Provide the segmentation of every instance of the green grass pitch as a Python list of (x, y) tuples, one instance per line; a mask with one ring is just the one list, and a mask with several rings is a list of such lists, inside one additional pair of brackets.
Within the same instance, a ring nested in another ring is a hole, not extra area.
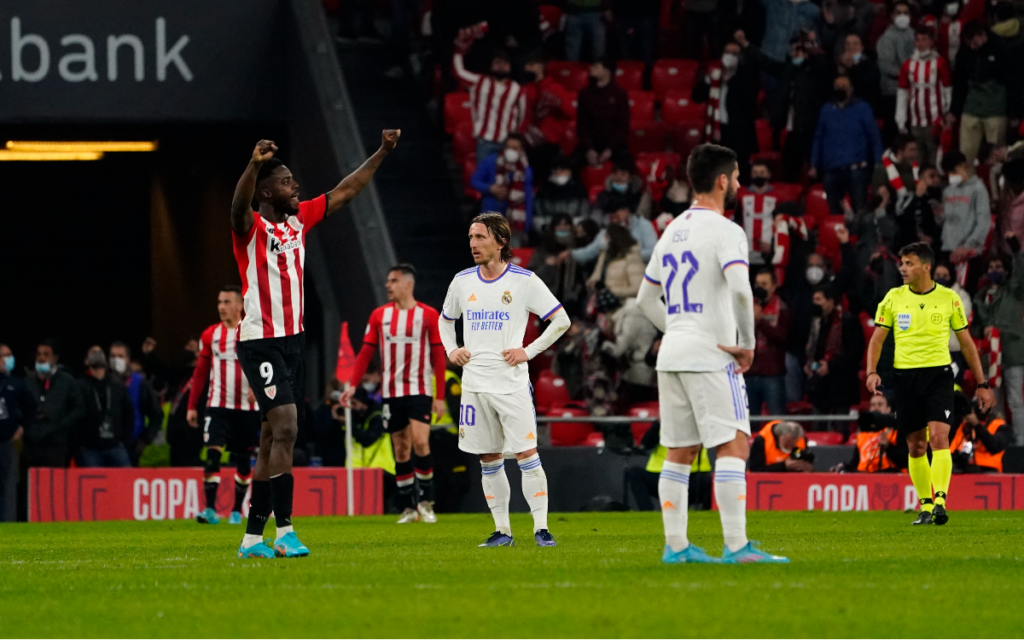
[[(512, 516), (520, 547), (476, 549), (493, 527), (489, 515), (441, 515), (439, 524), (394, 525), (394, 517), (298, 519), (295, 527), (313, 554), (307, 559), (242, 561), (235, 554), (243, 529), (226, 525), (202, 526), (188, 521), (3, 525), (0, 565), (0, 636), (7, 637), (549, 637), (1020, 637), (1024, 634), (1024, 515), (1020, 512), (954, 512), (946, 527), (910, 527), (913, 516), (891, 512), (859, 513), (749, 513), (749, 535), (769, 551), (791, 556), (791, 565), (755, 566), (661, 565), (662, 531), (658, 513), (552, 514), (550, 524), (560, 546), (544, 550), (533, 545), (528, 515)], [(717, 554), (722, 546), (717, 513), (690, 513), (691, 540)]]

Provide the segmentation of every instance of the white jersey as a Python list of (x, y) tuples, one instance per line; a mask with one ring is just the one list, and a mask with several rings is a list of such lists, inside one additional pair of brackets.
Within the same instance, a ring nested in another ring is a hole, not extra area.
[(737, 346), (737, 325), (733, 309), (732, 297), (724, 273), (726, 269), (739, 265), (748, 266), (748, 241), (743, 228), (710, 209), (691, 208), (676, 218), (668, 227), (657, 244), (645, 274), (648, 281), (661, 287), (667, 304), (666, 332), (657, 358), (657, 370), (667, 372), (704, 372), (719, 371), (735, 361), (731, 355), (719, 349), (716, 345)]
[(509, 264), (500, 277), (489, 281), (483, 278), (478, 267), (465, 270), (457, 274), (450, 285), (441, 314), (444, 319), (450, 321), (463, 317), (464, 346), (471, 354), (470, 361), (464, 368), (462, 383), (463, 390), (480, 393), (510, 394), (529, 387), (528, 365), (524, 363), (512, 367), (503, 359), (502, 352), (507, 349), (522, 348), (530, 312), (546, 320), (562, 307), (543, 281), (531, 271)]

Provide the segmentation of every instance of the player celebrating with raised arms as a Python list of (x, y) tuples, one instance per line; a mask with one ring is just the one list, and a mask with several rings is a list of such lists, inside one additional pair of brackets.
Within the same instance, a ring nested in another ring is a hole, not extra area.
[[(333, 190), (309, 201), (299, 201), (299, 185), (282, 161), (274, 157), (278, 149), (273, 141), (261, 140), (252, 152), (252, 156), (234, 191), (230, 217), (235, 255), (241, 276), (244, 312), (236, 348), (242, 368), (259, 404), (262, 426), (258, 455), (253, 475), (249, 515), (238, 557), (248, 558), (299, 557), (310, 554), (294, 533), (291, 521), (293, 494), (292, 460), (305, 387), (304, 339), (303, 328), (304, 288), (303, 278), (306, 235), (316, 224), (354, 198), (368, 184), (378, 167), (399, 142), (400, 130), (384, 130), (381, 147), (353, 173), (343, 179)], [(263, 542), (263, 530), (272, 510), (278, 527), (272, 549)], [(258, 212), (252, 210), (254, 195), (258, 203)]]
[[(510, 487), (503, 465), (503, 453), (514, 453), (522, 473), (522, 489), (533, 516), (535, 539), (538, 546), (554, 546), (555, 542), (548, 529), (547, 518), (548, 506), (547, 482), (536, 447), (536, 415), (529, 381), (527, 361), (551, 346), (570, 326), (569, 316), (541, 279), (532, 272), (511, 264), (511, 231), (508, 221), (499, 213), (485, 213), (473, 219), (469, 231), (470, 246), (476, 267), (457, 273), (451, 284), (442, 309), (438, 332), (450, 361), (464, 368), (459, 434), (461, 451), (480, 455), (483, 489), (497, 529), (481, 547), (514, 546), (509, 516)], [(530, 312), (551, 323), (533, 343), (524, 348), (523, 341)], [(464, 347), (458, 347), (454, 322), (463, 317)]]
[[(909, 452), (908, 469), (922, 508), (913, 525), (944, 524), (949, 520), (945, 505), (952, 473), (952, 459), (949, 447), (949, 435), (954, 407), (954, 376), (949, 348), (949, 332), (954, 330), (965, 359), (979, 383), (977, 395), (982, 412), (993, 405), (994, 400), (982, 368), (977, 348), (967, 329), (968, 321), (957, 292), (933, 282), (934, 253), (927, 243), (913, 243), (901, 249), (900, 272), (905, 284), (889, 291), (878, 307), (874, 332), (868, 345), (866, 386), (873, 393), (880, 393), (881, 378), (876, 370), (883, 344), (889, 332), (894, 331), (895, 352), (894, 356), (897, 433), (907, 441)], [(926, 456), (929, 443), (932, 450), (931, 466)]]
[[(690, 208), (670, 223), (656, 246), (636, 301), (647, 317), (665, 334), (657, 358), (662, 443), (668, 450), (658, 484), (667, 544), (662, 555), (664, 563), (730, 563), (789, 562), (786, 558), (765, 553), (748, 541), (746, 534), (746, 465), (750, 428), (745, 385), (742, 375), (753, 362), (755, 341), (752, 293), (748, 273), (748, 244), (744, 230), (725, 216), (735, 205), (739, 171), (734, 151), (707, 143), (694, 149), (687, 162), (687, 174), (695, 194)], [(726, 545), (721, 561), (687, 541), (688, 487), (692, 464), (701, 447), (718, 450), (714, 473), (714, 490)]]

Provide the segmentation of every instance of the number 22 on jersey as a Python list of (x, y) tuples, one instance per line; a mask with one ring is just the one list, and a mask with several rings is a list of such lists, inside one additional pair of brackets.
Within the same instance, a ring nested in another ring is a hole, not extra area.
[[(681, 313), (703, 313), (703, 303), (691, 302), (688, 288), (692, 279), (697, 273), (700, 267), (698, 260), (690, 251), (683, 251), (678, 260), (674, 254), (665, 254), (662, 259), (662, 266), (671, 269), (668, 277), (665, 282), (665, 290), (666, 302), (669, 316)], [(680, 293), (676, 295), (673, 288), (678, 278)], [(680, 295), (682, 304), (679, 303)], [(681, 269), (684, 273), (680, 274)]]

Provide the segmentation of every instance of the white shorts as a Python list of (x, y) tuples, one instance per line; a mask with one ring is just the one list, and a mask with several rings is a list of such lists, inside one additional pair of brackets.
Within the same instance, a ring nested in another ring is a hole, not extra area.
[(536, 416), (531, 389), (525, 388), (510, 394), (477, 393), (464, 390), (461, 399), (459, 438), (459, 449), (472, 454), (520, 453), (537, 447), (537, 429)]
[(746, 387), (742, 374), (735, 373), (735, 365), (731, 364), (719, 372), (658, 372), (658, 382), (661, 426), (660, 443), (669, 448), (689, 447), (699, 445), (710, 449), (735, 440), (737, 430), (750, 436), (750, 428)]

